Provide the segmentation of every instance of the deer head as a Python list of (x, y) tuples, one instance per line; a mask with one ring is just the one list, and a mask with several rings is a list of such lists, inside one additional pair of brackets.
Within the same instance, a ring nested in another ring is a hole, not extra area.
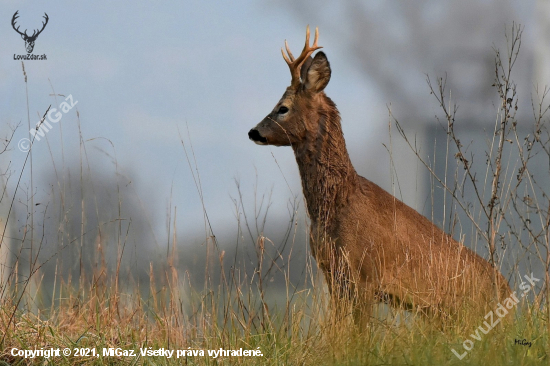
[(33, 52), (35, 42), (38, 36), (44, 29), (47, 24), (49, 19), (47, 14), (44, 15), (45, 21), (43, 24), (42, 29), (38, 30), (34, 30), (33, 34), (31, 36), (27, 35), (27, 29), (23, 33), (19, 31), (19, 25), (16, 29), (16, 20), (19, 16), (18, 15), (18, 11), (16, 11), (12, 18), (12, 26), (15, 31), (20, 34), (22, 38), (25, 42), (26, 49), (29, 54)]
[(309, 45), (310, 32), (308, 26), (306, 32), (306, 39), (304, 48), (298, 58), (294, 58), (285, 40), (285, 46), (287, 54), (281, 49), (283, 57), (289, 67), (292, 79), (291, 84), (286, 90), (282, 97), (273, 110), (255, 127), (249, 131), (248, 135), (251, 140), (260, 145), (266, 145), (285, 146), (294, 145), (305, 139), (309, 131), (317, 131), (316, 126), (311, 126), (319, 121), (318, 115), (322, 114), (326, 102), (323, 91), (330, 79), (331, 73), (330, 65), (326, 56), (323, 52), (319, 52), (312, 58), (312, 52), (323, 47), (317, 46), (318, 36), (318, 29), (315, 30), (315, 37), (313, 45)]

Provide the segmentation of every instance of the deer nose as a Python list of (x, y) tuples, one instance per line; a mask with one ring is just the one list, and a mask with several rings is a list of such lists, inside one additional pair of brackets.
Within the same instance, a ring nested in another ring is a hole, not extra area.
[(267, 143), (267, 139), (260, 134), (258, 130), (254, 129), (251, 129), (248, 133), (249, 139), (259, 144), (265, 144)]

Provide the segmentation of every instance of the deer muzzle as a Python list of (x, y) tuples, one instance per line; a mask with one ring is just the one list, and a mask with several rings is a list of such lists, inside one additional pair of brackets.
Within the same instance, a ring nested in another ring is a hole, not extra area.
[(259, 145), (267, 145), (267, 139), (261, 135), (259, 131), (257, 129), (253, 128), (248, 133), (249, 139)]

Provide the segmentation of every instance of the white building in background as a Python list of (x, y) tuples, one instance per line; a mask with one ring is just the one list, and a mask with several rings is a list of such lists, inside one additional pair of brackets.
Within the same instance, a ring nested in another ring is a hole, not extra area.
[(550, 89), (550, 1), (546, 0), (537, 0), (535, 16), (536, 25), (535, 32), (535, 49), (533, 84), (539, 87), (539, 92), (542, 92), (547, 85)]
[[(0, 203), (0, 298), (2, 298), (5, 292), (4, 289), (7, 280), (11, 269), (11, 255), (10, 251), (11, 241), (11, 234), (10, 225), (7, 225), (7, 217), (8, 213), (9, 205), (5, 204), (6, 199), (3, 199)], [(4, 182), (2, 178), (0, 178), (0, 185), (4, 188)]]
[[(6, 190), (7, 178), (7, 171), (10, 160), (9, 156), (11, 152), (7, 150), (0, 155), (0, 300), (6, 294), (4, 288), (12, 269), (12, 242), (11, 238), (13, 237), (12, 226), (8, 220), (8, 215), (11, 201), (10, 196)], [(0, 138), (4, 138), (10, 132), (4, 123), (4, 127), (0, 127)], [(0, 152), (4, 149), (4, 145), (0, 145)]]

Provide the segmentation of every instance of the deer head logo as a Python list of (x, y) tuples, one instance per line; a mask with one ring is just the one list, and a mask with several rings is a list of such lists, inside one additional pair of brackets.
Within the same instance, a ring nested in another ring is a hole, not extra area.
[(38, 30), (34, 30), (33, 34), (31, 36), (27, 35), (27, 30), (24, 32), (19, 31), (19, 25), (16, 29), (16, 20), (19, 16), (17, 10), (12, 18), (12, 26), (15, 31), (20, 34), (22, 38), (25, 42), (25, 46), (28, 54), (32, 53), (36, 40), (38, 36), (44, 29), (47, 24), (49, 19), (47, 14), (45, 12), (45, 22), (43, 22), (42, 29)]

